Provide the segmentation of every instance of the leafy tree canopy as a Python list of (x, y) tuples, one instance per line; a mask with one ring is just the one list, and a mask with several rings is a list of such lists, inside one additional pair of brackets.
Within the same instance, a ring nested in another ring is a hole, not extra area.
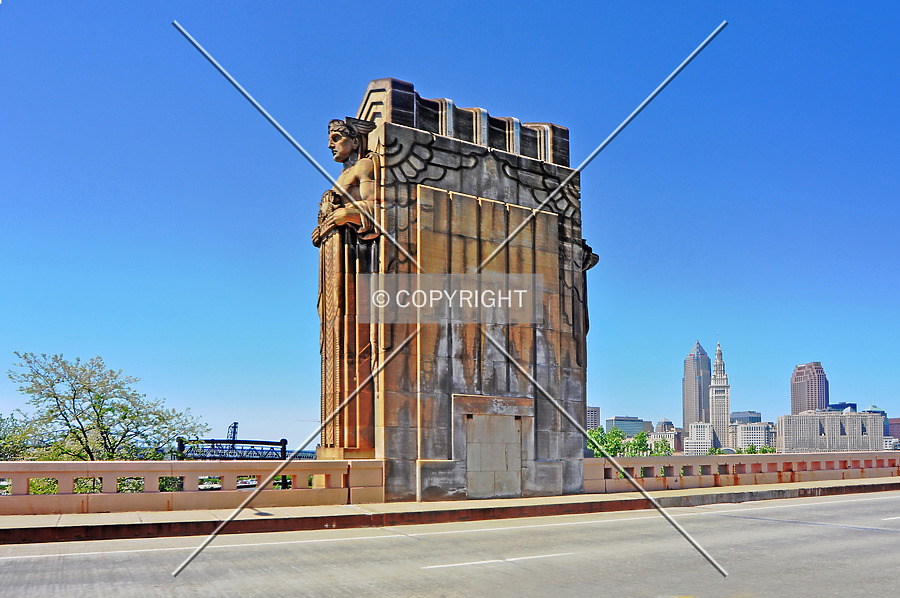
[(630, 456), (645, 456), (650, 450), (648, 443), (648, 436), (645, 431), (641, 431), (633, 438), (629, 445), (627, 454)]
[(17, 460), (23, 458), (27, 451), (27, 444), (26, 440), (27, 436), (25, 422), (16, 417), (14, 413), (5, 418), (0, 413), (0, 461)]
[(84, 362), (77, 358), (73, 361), (65, 360), (64, 356), (15, 352), (20, 361), (8, 373), (11, 380), (19, 385), (19, 391), (27, 395), (34, 412), (19, 428), (30, 448), (27, 457), (42, 459), (104, 460), (161, 459), (173, 446), (177, 436), (198, 437), (210, 429), (187, 409), (182, 412), (166, 408), (164, 399), (150, 399), (132, 388), (140, 379), (109, 368), (99, 356)]
[[(601, 429), (593, 430), (588, 430), (588, 435), (604, 449), (609, 455), (614, 457), (626, 453), (625, 434), (615, 426), (607, 432)], [(593, 442), (588, 444), (594, 452), (595, 457), (604, 457), (603, 452), (597, 449)]]
[(674, 451), (671, 446), (666, 439), (662, 439), (654, 442), (653, 447), (651, 452), (651, 456), (669, 456), (673, 455)]

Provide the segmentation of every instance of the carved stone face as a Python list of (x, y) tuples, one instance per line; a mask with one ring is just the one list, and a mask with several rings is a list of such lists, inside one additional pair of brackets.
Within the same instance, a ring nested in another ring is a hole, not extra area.
[(335, 161), (341, 163), (346, 162), (350, 157), (359, 147), (359, 140), (348, 137), (341, 130), (331, 130), (329, 133), (329, 148), (332, 152)]

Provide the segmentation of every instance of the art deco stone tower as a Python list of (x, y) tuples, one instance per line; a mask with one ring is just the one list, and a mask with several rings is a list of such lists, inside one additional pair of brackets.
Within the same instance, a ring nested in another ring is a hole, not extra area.
[(728, 429), (730, 422), (730, 387), (723, 360), (721, 346), (717, 342), (717, 346), (709, 388), (710, 417), (714, 432), (714, 446), (722, 447), (727, 445)]
[[(328, 417), (370, 373), (377, 373), (324, 433), (319, 458), (372, 457), (385, 460), (385, 500), (426, 500), (577, 493), (583, 489), (583, 438), (500, 351), (486, 340), (478, 323), (450, 319), (418, 325), (419, 335), (389, 362), (388, 358), (418, 324), (377, 323), (362, 325), (355, 320), (359, 309), (352, 292), (361, 276), (377, 273), (417, 273), (412, 257), (427, 274), (472, 272), (494, 249), (503, 248), (483, 271), (508, 274), (541, 274), (543, 321), (537, 324), (485, 324), (486, 331), (583, 425), (586, 406), (586, 334), (588, 330), (586, 272), (598, 259), (582, 239), (579, 179), (576, 175), (555, 199), (538, 211), (538, 207), (570, 173), (567, 128), (548, 123), (521, 123), (513, 117), (496, 118), (479, 108), (458, 108), (450, 99), (421, 99), (411, 84), (393, 78), (371, 81), (355, 118), (333, 125), (332, 142), (336, 160), (355, 134), (369, 149), (365, 157), (361, 147), (351, 174), (341, 174), (383, 229), (379, 231), (347, 216), (339, 197), (323, 198), (323, 214), (313, 238), (321, 250), (320, 313), (322, 317), (323, 417)], [(503, 243), (510, 233), (531, 215), (535, 215), (511, 242)], [(388, 237), (396, 239), (409, 255), (405, 255)]]

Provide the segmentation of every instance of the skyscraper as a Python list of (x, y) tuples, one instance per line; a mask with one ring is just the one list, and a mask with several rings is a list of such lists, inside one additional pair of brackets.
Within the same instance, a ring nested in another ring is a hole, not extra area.
[(688, 430), (691, 423), (710, 421), (709, 406), (709, 390), (711, 371), (709, 357), (697, 340), (684, 362), (683, 393), (683, 429)]
[(710, 420), (715, 434), (714, 446), (721, 447), (728, 445), (727, 439), (728, 427), (730, 423), (730, 388), (722, 356), (721, 345), (717, 343), (715, 359), (709, 387)]
[(829, 404), (829, 384), (820, 361), (797, 365), (793, 373), (791, 381), (791, 415), (797, 415), (806, 410), (825, 410)]
[(600, 426), (600, 408), (595, 406), (587, 406), (586, 415), (586, 430), (597, 430)]

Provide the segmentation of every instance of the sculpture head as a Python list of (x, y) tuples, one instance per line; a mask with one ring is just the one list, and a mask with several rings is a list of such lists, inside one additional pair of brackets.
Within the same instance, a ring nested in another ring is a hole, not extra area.
[(375, 124), (369, 121), (348, 117), (344, 120), (331, 120), (328, 125), (329, 137), (329, 147), (336, 162), (345, 163), (355, 155), (358, 158), (364, 156), (367, 151), (368, 132), (374, 130)]

